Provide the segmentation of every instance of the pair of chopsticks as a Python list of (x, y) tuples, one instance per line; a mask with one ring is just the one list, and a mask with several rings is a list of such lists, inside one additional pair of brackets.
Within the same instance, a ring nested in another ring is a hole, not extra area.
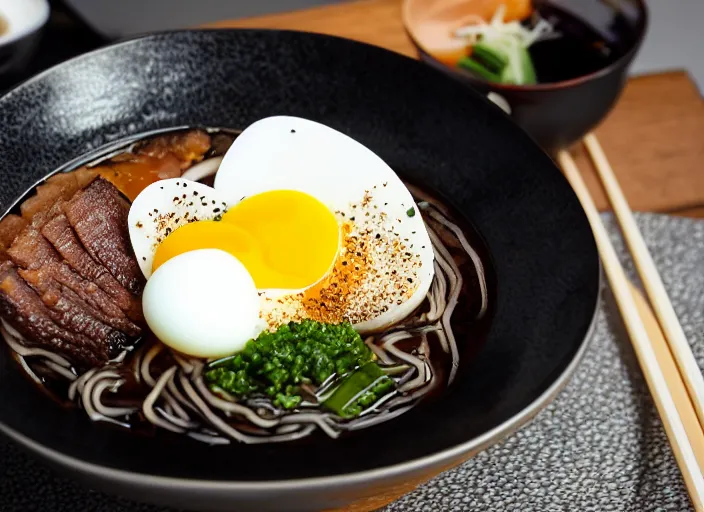
[(574, 161), (565, 149), (556, 156), (558, 162), (581, 202), (592, 228), (605, 271), (640, 365), (659, 414), (694, 507), (698, 511), (704, 511), (704, 380), (664, 287), (663, 283), (605, 154), (596, 137), (590, 133), (583, 141), (610, 201), (655, 314), (654, 318), (648, 303), (628, 279), (621, 265), (591, 196)]

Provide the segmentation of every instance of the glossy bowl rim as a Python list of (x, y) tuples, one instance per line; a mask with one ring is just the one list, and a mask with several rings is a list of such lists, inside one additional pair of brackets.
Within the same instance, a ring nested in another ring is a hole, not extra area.
[(465, 79), (475, 85), (480, 85), (499, 92), (535, 92), (561, 90), (587, 83), (608, 75), (626, 65), (633, 59), (640, 49), (650, 26), (650, 17), (649, 10), (644, 0), (634, 0), (643, 16), (643, 26), (636, 40), (628, 51), (618, 59), (603, 67), (590, 73), (566, 80), (530, 85), (522, 85), (504, 84), (488, 81), (458, 69), (452, 68), (437, 59), (420, 44), (409, 27), (409, 4), (415, 0), (403, 0), (402, 11), (402, 19), (404, 30), (416, 50), (421, 61), (427, 60), (434, 66), (459, 78)]

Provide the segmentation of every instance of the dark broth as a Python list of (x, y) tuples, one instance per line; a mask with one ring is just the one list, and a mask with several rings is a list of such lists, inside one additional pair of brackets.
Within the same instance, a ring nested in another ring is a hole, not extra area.
[(642, 14), (635, 7), (635, 2), (604, 0), (536, 0), (535, 5), (540, 16), (551, 24), (560, 37), (552, 38), (534, 43), (529, 49), (536, 71), (538, 83), (548, 83), (569, 80), (593, 73), (608, 66), (622, 57), (636, 44), (640, 31), (639, 26), (643, 23)]

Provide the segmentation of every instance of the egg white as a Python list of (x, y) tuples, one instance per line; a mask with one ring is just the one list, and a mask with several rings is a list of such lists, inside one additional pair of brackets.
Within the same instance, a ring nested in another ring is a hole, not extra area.
[(158, 268), (147, 282), (142, 299), (145, 318), (151, 330), (161, 342), (178, 351), (192, 356), (208, 358), (223, 357), (242, 350), (247, 342), (257, 336), (263, 327), (259, 319), (259, 304), (256, 287), (249, 273), (237, 258), (224, 251), (213, 249), (202, 249), (187, 252), (170, 259)]
[(144, 276), (148, 279), (152, 276), (153, 260), (158, 246), (168, 234), (183, 225), (196, 220), (212, 220), (227, 210), (227, 203), (212, 187), (196, 182), (179, 178), (172, 178), (159, 181), (149, 185), (135, 198), (129, 210), (128, 221), (130, 238), (134, 252)]

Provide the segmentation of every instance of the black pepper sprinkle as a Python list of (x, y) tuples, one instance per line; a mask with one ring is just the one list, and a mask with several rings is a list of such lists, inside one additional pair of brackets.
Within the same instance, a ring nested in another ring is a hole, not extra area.
[(138, 228), (142, 228), (143, 226), (142, 222), (140, 221), (139, 220), (136, 224), (137, 229)]
[(353, 216), (351, 217), (350, 218), (351, 221), (355, 221), (355, 217)]
[(343, 266), (347, 266), (348, 262), (347, 261), (343, 261), (342, 264)]
[(183, 199), (186, 199), (187, 195), (184, 193), (182, 196)]
[(181, 184), (180, 183), (178, 180), (176, 183), (177, 186)]
[(413, 281), (413, 279), (409, 277), (408, 279), (407, 277), (407, 281), (410, 283), (414, 282)]
[(296, 130), (295, 129), (291, 129), (291, 133), (296, 133)]
[(184, 189), (185, 188), (187, 187), (187, 183), (184, 182), (183, 185)]
[(380, 239), (381, 237), (381, 236), (378, 232), (375, 237), (376, 239)]
[(142, 257), (142, 260), (145, 261), (146, 261), (146, 257)]
[(155, 208), (153, 211), (154, 213), (158, 213), (158, 209)]
[(198, 192), (194, 190), (193, 194), (194, 196), (198, 196)]
[(220, 208), (215, 208), (214, 210), (213, 208), (213, 213), (217, 213), (220, 212)]
[(160, 189), (163, 190), (164, 188), (165, 187), (161, 186)]

